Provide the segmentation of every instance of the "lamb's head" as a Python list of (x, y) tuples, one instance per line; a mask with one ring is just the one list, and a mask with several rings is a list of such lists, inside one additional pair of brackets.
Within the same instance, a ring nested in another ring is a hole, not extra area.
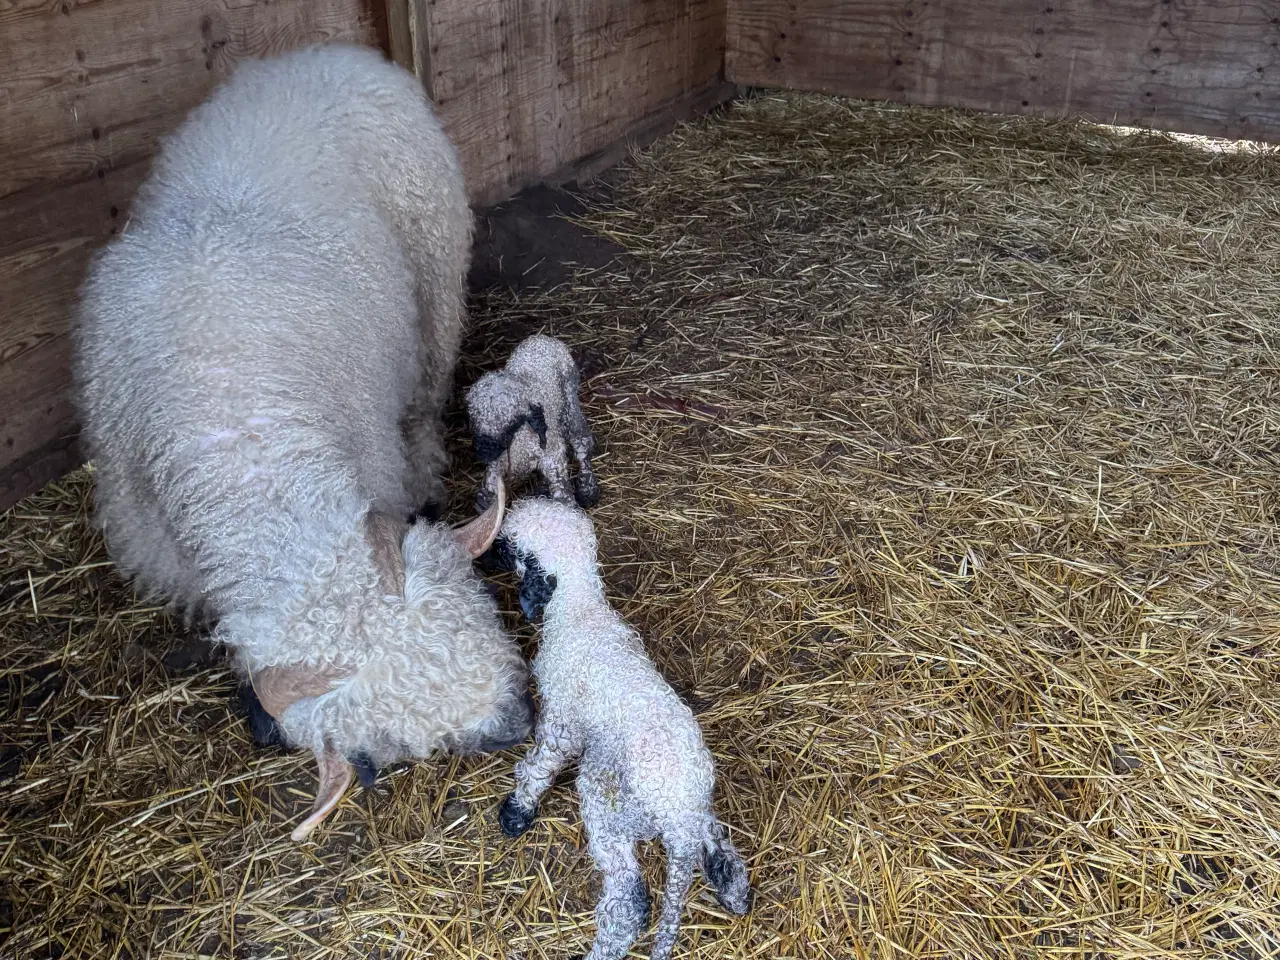
[(520, 380), (505, 371), (491, 371), (477, 380), (467, 394), (467, 408), (476, 456), (482, 463), (491, 464), (507, 453), (518, 434), (527, 427), (531, 439), (535, 438), (539, 447), (546, 446), (547, 426), (543, 407), (530, 399)]
[(520, 600), (523, 611), (530, 620), (538, 619), (559, 584), (567, 579), (602, 590), (598, 571), (596, 538), (592, 522), (585, 512), (576, 506), (562, 501), (540, 497), (521, 500), (512, 508), (503, 525), (501, 535), (494, 547), (494, 555), (499, 566), (515, 570), (520, 579)]
[[(308, 663), (265, 663), (246, 656), (249, 675), (259, 699), (292, 745), (312, 747), (319, 765), (320, 785), (312, 815), (294, 831), (295, 840), (304, 838), (336, 806), (352, 779), (352, 761), (380, 766), (398, 759), (423, 757), (441, 748), (461, 753), (487, 752), (514, 746), (529, 736), (534, 715), (527, 668), (513, 639), (503, 630), (494, 599), (472, 569), (472, 560), (490, 547), (501, 525), (506, 497), (500, 487), (497, 501), (478, 517), (459, 529), (420, 521), (410, 526), (386, 514), (372, 512), (364, 517), (362, 536), (353, 541), (352, 557), (339, 561), (334, 575), (344, 583), (317, 591), (321, 599), (305, 598), (286, 621), (300, 642), (294, 648), (314, 651)], [(288, 650), (287, 633), (278, 645)]]

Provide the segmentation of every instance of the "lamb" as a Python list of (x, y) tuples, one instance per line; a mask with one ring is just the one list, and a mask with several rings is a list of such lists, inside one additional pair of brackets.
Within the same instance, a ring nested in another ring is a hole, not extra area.
[(467, 406), (476, 456), (489, 467), (476, 506), (482, 510), (492, 501), (497, 483), (506, 475), (514, 484), (537, 470), (546, 481), (551, 497), (566, 501), (571, 498), (568, 454), (571, 449), (580, 469), (573, 480), (573, 496), (583, 508), (597, 505), (599, 497), (598, 483), (590, 464), (595, 442), (579, 400), (580, 373), (567, 346), (555, 339), (538, 333), (518, 344), (503, 369), (484, 374), (467, 393)]
[(531, 827), (541, 798), (567, 763), (580, 757), (577, 784), (592, 858), (603, 875), (603, 894), (596, 908), (597, 934), (589, 960), (613, 960), (624, 956), (649, 920), (649, 902), (634, 844), (661, 835), (668, 859), (662, 909), (650, 956), (657, 960), (671, 957), (695, 865), (699, 864), (723, 907), (737, 915), (748, 912), (752, 899), (745, 864), (711, 809), (715, 770), (696, 719), (647, 658), (640, 636), (609, 606), (597, 567), (595, 534), (589, 517), (571, 505), (543, 498), (519, 501), (510, 511), (495, 549), (520, 576), (520, 604), (530, 621), (542, 617), (540, 647), (533, 664), (542, 704), (532, 748), (516, 767), (516, 787), (500, 807), (499, 822), (505, 835), (516, 837)]
[(339, 803), (357, 758), (365, 768), (438, 750), (489, 751), (520, 743), (533, 727), (527, 668), (472, 564), (500, 530), (505, 496), (461, 529), (408, 519), (420, 504), (443, 500), (442, 408), (449, 393), (465, 317), (463, 283), (469, 261), (472, 221), (459, 160), (416, 79), (372, 49), (338, 45), (305, 48), (240, 67), (164, 142), (132, 209), (130, 224), (92, 263), (73, 328), (74, 376), (86, 452), (96, 467), (96, 515), (116, 564), (143, 592), (210, 622), (290, 744), (314, 751), (320, 772), (315, 807), (292, 836), (301, 841)]

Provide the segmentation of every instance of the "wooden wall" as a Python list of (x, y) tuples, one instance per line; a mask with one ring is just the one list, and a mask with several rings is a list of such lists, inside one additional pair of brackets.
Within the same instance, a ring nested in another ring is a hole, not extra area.
[(722, 84), (725, 0), (413, 0), (416, 24), (416, 63), (462, 156), (474, 203), (490, 204), (537, 180), (556, 179), (616, 160), (620, 154), (614, 149), (626, 136), (642, 139), (723, 99), (729, 89)]
[(962, 107), (1012, 114), (1074, 115), (1122, 125), (1138, 125), (1232, 138), (1280, 140), (1280, 3), (1257, 0), (729, 0), (726, 72), (737, 83), (813, 90), (865, 98)]
[(621, 157), (628, 139), (643, 140), (722, 99), (725, 0), (65, 0), (18, 0), (0, 4), (0, 510), (79, 462), (69, 393), (67, 321), (88, 256), (127, 221), (129, 204), (157, 138), (176, 124), (237, 61), (317, 40), (342, 39), (381, 43), (398, 62), (420, 72), (463, 156), (473, 200), (482, 206), (504, 198), (529, 183), (588, 173)]
[(238, 61), (315, 40), (340, 38), (379, 43), (422, 77), (462, 155), (475, 204), (498, 202), (527, 184), (592, 172), (618, 159), (627, 148), (727, 97), (730, 82), (1013, 113), (1066, 114), (1222, 136), (1280, 140), (1280, 3), (1251, 0), (511, 0), (13, 0), (0, 4), (0, 508), (78, 462), (68, 384), (67, 318), (89, 254), (127, 221), (129, 203), (157, 137), (172, 127)]
[(375, 10), (368, 0), (18, 0), (0, 4), (0, 509), (78, 463), (73, 412), (69, 397), (67, 318), (90, 253), (126, 222), (130, 200), (158, 136), (171, 129), (238, 60), (318, 40), (334, 38), (375, 41)]

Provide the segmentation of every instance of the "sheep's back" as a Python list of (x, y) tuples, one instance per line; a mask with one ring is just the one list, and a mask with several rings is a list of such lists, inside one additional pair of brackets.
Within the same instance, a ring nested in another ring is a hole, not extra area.
[(352, 521), (360, 500), (377, 499), (393, 510), (406, 507), (398, 419), (416, 383), (421, 347), (410, 267), (390, 215), (344, 131), (344, 116), (370, 114), (378, 103), (359, 82), (341, 88), (345, 53), (309, 65), (284, 61), (251, 65), (194, 112), (163, 148), (123, 234), (92, 264), (74, 331), (76, 378), (87, 448), (111, 490), (127, 490), (161, 513), (212, 580), (237, 578), (236, 565), (272, 566), (271, 551), (297, 546), (302, 532), (325, 538)]

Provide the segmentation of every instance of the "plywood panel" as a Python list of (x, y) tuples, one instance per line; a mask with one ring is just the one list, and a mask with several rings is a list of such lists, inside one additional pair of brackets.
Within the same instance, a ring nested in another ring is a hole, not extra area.
[(317, 40), (368, 35), (372, 18), (362, 0), (279, 0), (247, 3), (180, 0), (101, 0), (95, 3), (26, 5), (0, 11), (0, 158), (0, 197), (33, 186), (84, 179), (106, 160), (118, 165), (148, 155), (157, 135), (173, 126), (236, 62)]
[(724, 0), (423, 0), (417, 8), (427, 24), (419, 33), (419, 69), (463, 158), (473, 201), (491, 203), (602, 150), (632, 131), (674, 116), (721, 84), (723, 58)]
[(894, 0), (728, 0), (726, 71), (729, 79), (744, 84), (813, 90), (860, 97), (1018, 113), (1077, 115), (1103, 121), (1235, 138), (1280, 140), (1280, 3), (1249, 0)]
[(314, 41), (341, 39), (375, 41), (372, 0), (96, 0), (92, 2), (21, 0), (0, 6), (0, 509), (74, 463), (74, 419), (69, 397), (67, 322), (89, 255), (127, 220), (130, 201), (158, 137), (172, 128), (238, 61)]

